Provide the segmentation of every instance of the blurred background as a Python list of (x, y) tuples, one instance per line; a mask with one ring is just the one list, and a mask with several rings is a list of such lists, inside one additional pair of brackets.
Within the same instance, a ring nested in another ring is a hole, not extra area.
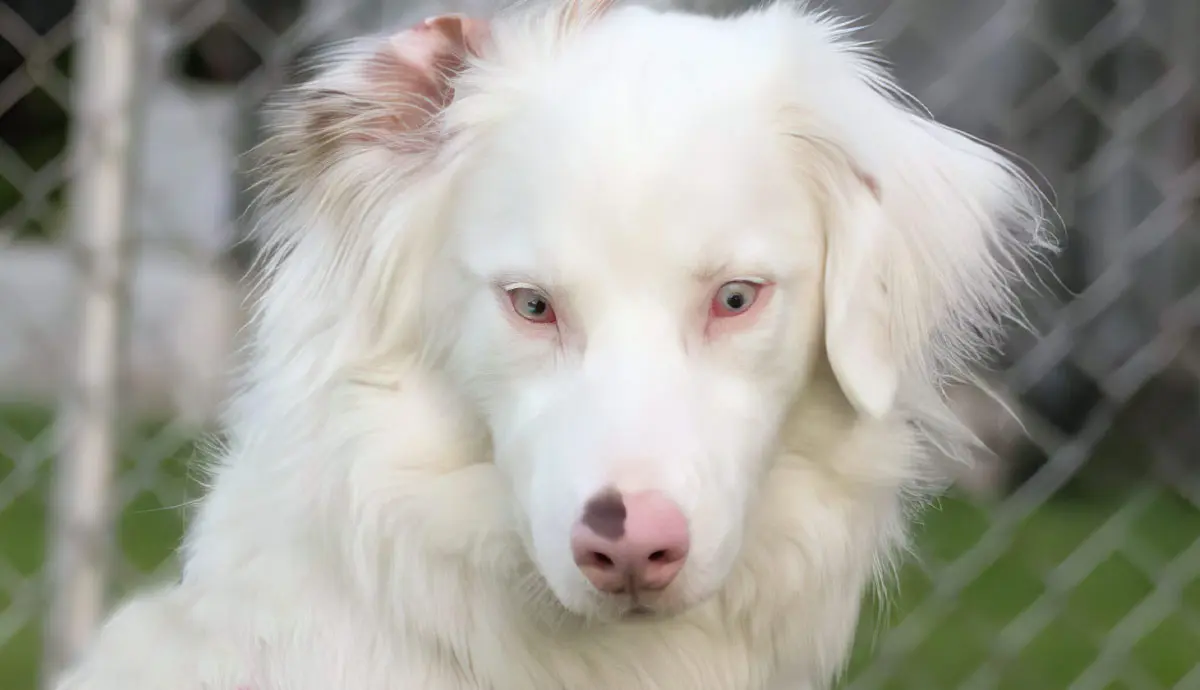
[[(943, 120), (1017, 154), (1057, 203), (1065, 251), (1051, 266), (1058, 277), (1025, 297), (1038, 338), (1016, 330), (990, 379), (1004, 406), (967, 387), (950, 393), (990, 449), (973, 468), (954, 466), (956, 489), (921, 519), (915, 556), (905, 568), (889, 605), (868, 607), (846, 689), (1200, 690), (1200, 151), (1200, 0), (832, 0), (822, 3), (872, 22), (867, 33), (893, 63), (902, 83)], [(189, 466), (200, 455), (195, 440), (212, 431), (243, 319), (241, 281), (255, 247), (244, 242), (247, 175), (242, 154), (261, 138), (256, 112), (264, 96), (296, 77), (297, 63), (327, 42), (449, 10), (492, 11), (497, 0), (5, 0), (0, 3), (0, 690), (32, 690), (79, 647), (98, 614), (124, 591), (171, 575), (189, 504), (202, 490)], [(692, 9), (715, 14), (739, 9), (743, 0), (681, 0)]]

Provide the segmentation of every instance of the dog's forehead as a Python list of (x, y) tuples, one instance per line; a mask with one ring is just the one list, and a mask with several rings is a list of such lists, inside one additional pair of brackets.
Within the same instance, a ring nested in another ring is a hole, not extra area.
[[(632, 279), (650, 275), (670, 277), (765, 264), (769, 266), (810, 260), (814, 198), (801, 182), (770, 55), (730, 25), (703, 18), (647, 14), (631, 9), (613, 15), (537, 69), (501, 64), (490, 71), (496, 81), (476, 81), (476, 88), (515, 99), (479, 140), (463, 180), (455, 210), (461, 252), (479, 273), (512, 272), (582, 281)], [(519, 96), (507, 88), (520, 82)]]
[(684, 120), (667, 113), (656, 122), (653, 111), (621, 123), (597, 114), (578, 118), (565, 107), (564, 112), (547, 112), (502, 132), (461, 186), (459, 224), (462, 250), (483, 270), (569, 275), (573, 280), (629, 278), (641, 274), (672, 275), (720, 270), (726, 266), (771, 265), (797, 258), (806, 239), (812, 201), (793, 170), (785, 135), (773, 130), (768, 119), (756, 113), (717, 112), (692, 114)]

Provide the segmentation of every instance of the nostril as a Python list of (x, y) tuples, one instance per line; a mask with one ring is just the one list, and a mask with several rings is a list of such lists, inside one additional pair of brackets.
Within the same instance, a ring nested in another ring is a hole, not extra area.
[(659, 562), (664, 560), (667, 558), (667, 554), (665, 550), (659, 550), (650, 554), (649, 559), (652, 562)]
[(576, 551), (576, 563), (583, 574), (599, 591), (614, 594), (625, 593), (629, 575), (626, 564), (620, 560), (620, 553), (608, 553), (584, 546), (582, 550)]

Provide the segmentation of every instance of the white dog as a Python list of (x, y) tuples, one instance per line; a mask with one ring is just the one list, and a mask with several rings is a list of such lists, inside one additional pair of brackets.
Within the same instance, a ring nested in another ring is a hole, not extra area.
[(489, 22), (445, 15), (398, 34), (350, 43), (284, 102), (267, 154), (264, 227), (269, 248), (246, 385), (229, 412), (229, 440), (186, 546), (182, 582), (124, 605), (61, 687), (65, 690), (814, 690), (831, 686), (846, 660), (864, 593), (903, 547), (908, 511), (931, 487), (923, 447), (954, 429), (939, 388), (989, 347), (1012, 308), (1014, 271), (1044, 246), (1039, 197), (1021, 174), (995, 152), (908, 109), (894, 85), (842, 23), (786, 3), (722, 19), (572, 0), (548, 6), (523, 6)]

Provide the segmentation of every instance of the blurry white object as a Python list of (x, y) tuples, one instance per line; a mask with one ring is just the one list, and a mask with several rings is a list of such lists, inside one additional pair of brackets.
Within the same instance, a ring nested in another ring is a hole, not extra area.
[[(131, 283), (132, 309), (128, 343), (129, 382), (127, 400), (130, 410), (160, 418), (179, 415), (183, 424), (210, 424), (225, 394), (235, 337), (241, 322), (241, 290), (218, 265), (201, 263), (188, 254), (161, 251), (142, 253), (134, 263)], [(21, 245), (6, 247), (0, 254), (0, 400), (54, 405), (69, 373), (66, 363), (71, 351), (74, 274), (73, 257), (61, 247)]]

